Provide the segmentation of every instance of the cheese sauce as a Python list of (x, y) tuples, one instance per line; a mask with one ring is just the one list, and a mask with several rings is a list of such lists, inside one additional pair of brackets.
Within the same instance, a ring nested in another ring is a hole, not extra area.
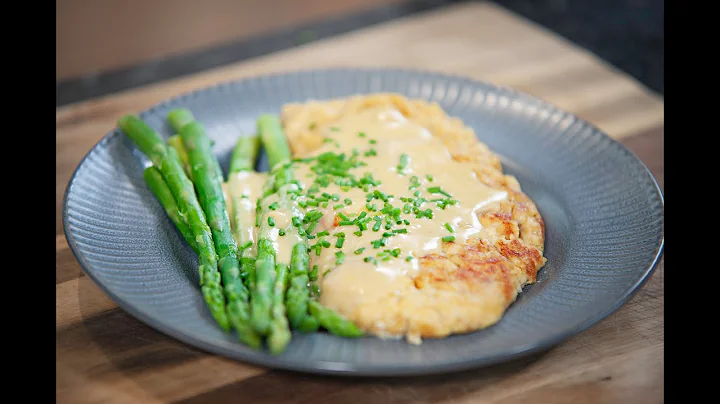
[[(289, 262), (290, 251), (299, 238), (278, 235), (280, 229), (291, 226), (293, 216), (301, 217), (314, 210), (322, 215), (310, 233), (310, 268), (317, 266), (321, 291), (320, 302), (346, 316), (363, 303), (407, 290), (419, 268), (417, 258), (434, 253), (441, 253), (443, 242), (463, 243), (483, 229), (477, 215), (507, 200), (507, 192), (489, 187), (480, 182), (469, 164), (455, 161), (441, 140), (419, 125), (410, 121), (394, 108), (378, 107), (340, 118), (326, 127), (319, 128), (325, 137), (324, 145), (309, 157), (345, 155), (346, 159), (353, 155), (362, 165), (351, 167), (315, 193), (316, 198), (324, 193), (329, 199), (319, 203), (306, 195), (318, 177), (316, 160), (293, 162), (294, 178), (299, 181), (302, 191), (293, 208), (280, 208), (270, 212), (276, 223), (272, 235), (279, 252), (277, 262)], [(242, 205), (243, 212), (255, 216), (255, 206), (260, 180), (250, 176), (230, 178), (230, 193), (234, 195), (251, 189), (249, 203)], [(366, 189), (334, 183), (336, 178), (368, 179), (374, 185)], [(267, 206), (278, 201), (278, 195), (273, 195), (262, 202)], [(255, 241), (255, 227), (242, 230)], [(394, 213), (389, 215), (387, 205)], [(365, 230), (360, 223), (366, 221)]]

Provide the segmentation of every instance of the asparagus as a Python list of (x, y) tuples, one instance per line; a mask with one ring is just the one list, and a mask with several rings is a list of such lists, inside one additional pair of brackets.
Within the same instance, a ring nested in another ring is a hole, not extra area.
[[(255, 164), (259, 151), (260, 143), (258, 134), (249, 136), (241, 136), (236, 143), (231, 158), (229, 172), (231, 176), (233, 173), (254, 171)], [(255, 217), (248, 217), (243, 215), (241, 209), (235, 208), (241, 206), (242, 200), (239, 198), (231, 196), (232, 207), (231, 222), (234, 236), (237, 243), (241, 245), (249, 241), (246, 233), (242, 231), (250, 226)], [(246, 249), (242, 255), (248, 255), (253, 249)]]
[(255, 287), (255, 258), (243, 256), (241, 259), (241, 276), (244, 280), (247, 287), (251, 292)]
[(309, 256), (307, 252), (307, 246), (305, 242), (295, 244), (293, 248), (290, 269), (290, 283), (286, 299), (288, 317), (291, 326), (304, 332), (311, 332), (317, 330), (318, 326), (317, 320), (308, 313), (309, 293), (308, 285), (309, 283), (308, 268), (309, 264)]
[(322, 327), (328, 330), (332, 334), (344, 337), (359, 337), (363, 335), (363, 332), (354, 324), (338, 313), (331, 309), (323, 306), (318, 302), (312, 299), (309, 304), (310, 313), (314, 316)]
[(144, 178), (148, 186), (163, 207), (167, 215), (172, 221), (185, 240), (193, 249), (197, 254), (197, 248), (195, 240), (188, 225), (185, 220), (181, 215), (175, 199), (159, 171), (153, 165), (144, 170)]
[(256, 348), (260, 347), (260, 338), (252, 329), (249, 324), (250, 314), (248, 301), (249, 293), (240, 276), (240, 266), (237, 247), (231, 231), (229, 218), (227, 214), (223, 191), (214, 168), (217, 161), (212, 153), (210, 142), (200, 122), (193, 121), (184, 125), (179, 131), (189, 158), (195, 185), (201, 205), (208, 219), (218, 257), (222, 282), (227, 300), (227, 311), (230, 323), (237, 332), (238, 338), (249, 346)]
[(177, 153), (178, 154), (183, 165), (183, 168), (188, 178), (192, 180), (192, 175), (190, 167), (189, 160), (187, 153), (181, 139), (179, 135), (174, 135), (169, 137), (167, 142), (170, 147), (174, 148)]
[(197, 199), (193, 185), (183, 170), (178, 154), (173, 148), (167, 147), (158, 134), (144, 122), (134, 115), (125, 115), (118, 120), (118, 126), (138, 147), (144, 153), (149, 157), (162, 176), (175, 199), (180, 213), (185, 219), (195, 240), (199, 262), (198, 266), (200, 278), (201, 290), (209, 310), (219, 325), (224, 330), (229, 330), (229, 324), (224, 305), (224, 300), (220, 286), (220, 282), (215, 250), (210, 230), (203, 211)]
[(260, 144), (260, 137), (255, 133), (254, 135), (245, 136), (241, 136), (236, 143), (231, 156), (229, 171), (231, 173), (247, 171), (253, 171), (259, 150)]
[[(177, 108), (172, 110), (168, 114), (168, 120), (171, 126), (176, 132), (180, 132), (182, 128), (186, 125), (196, 121), (191, 111), (185, 108)], [(224, 179), (222, 171), (217, 160), (213, 158), (212, 161), (213, 168), (216, 172), (216, 174), (221, 181), (225, 180)], [(212, 147), (212, 141), (210, 141), (210, 147)]]
[(269, 165), (271, 169), (279, 163), (290, 159), (291, 154), (287, 140), (285, 137), (280, 121), (275, 115), (269, 114), (264, 114), (259, 117), (257, 125), (262, 142), (268, 155)]
[(271, 321), (269, 327), (269, 336), (267, 341), (269, 350), (273, 354), (278, 354), (283, 352), (291, 339), (291, 333), (289, 327), (285, 309), (284, 298), (288, 283), (288, 266), (285, 264), (276, 264), (276, 273), (273, 292), (273, 299), (271, 317)]
[(272, 294), (271, 290), (275, 276), (275, 262), (276, 254), (272, 242), (266, 237), (267, 225), (261, 227), (257, 249), (257, 257), (255, 263), (255, 278), (254, 287), (251, 291), (251, 323), (255, 331), (262, 335), (267, 335), (269, 331), (269, 327), (272, 304)]

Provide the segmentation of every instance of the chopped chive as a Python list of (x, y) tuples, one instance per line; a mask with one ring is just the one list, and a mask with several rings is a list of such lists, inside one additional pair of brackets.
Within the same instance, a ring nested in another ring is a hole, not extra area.
[(411, 256), (407, 256), (405, 260), (408, 262), (412, 260), (414, 258)]
[(276, 223), (273, 217), (268, 217), (268, 225), (272, 227), (274, 227)]
[(327, 248), (328, 248), (332, 245), (326, 240), (321, 240), (317, 242), (320, 243), (321, 243), (322, 247)]
[(455, 233), (454, 229), (452, 227), (449, 223), (446, 222), (444, 225), (447, 230), (452, 233)]
[(329, 231), (325, 230), (322, 231), (317, 233), (316, 235), (319, 237), (321, 237), (329, 235)]
[(374, 139), (370, 139), (369, 142), (369, 144), (375, 144), (378, 142)]
[(369, 256), (367, 257), (366, 257), (362, 260), (365, 262), (369, 262), (373, 260), (373, 258)]
[(381, 221), (376, 221), (372, 228), (372, 231), (376, 232), (380, 229), (381, 225)]
[(359, 237), (360, 236), (362, 236), (362, 231), (358, 230), (358, 231), (353, 232), (353, 234)]
[(271, 203), (268, 207), (269, 209), (274, 211), (275, 210), (279, 207), (279, 206), (278, 202), (275, 202)]
[(354, 252), (355, 255), (359, 255), (363, 253), (361, 252), (364, 252), (365, 248), (363, 247), (361, 247), (357, 249)]
[(336, 210), (342, 208), (346, 207), (345, 206), (344, 204), (337, 204), (333, 206), (333, 209)]
[(251, 242), (253, 241), (247, 241), (240, 246), (241, 249), (245, 249), (251, 247), (253, 243)]
[(445, 242), (451, 242), (455, 240), (455, 236), (451, 235), (450, 236), (446, 236), (442, 237), (442, 241)]
[(292, 219), (292, 222), (293, 226), (298, 227), (301, 225), (301, 221), (299, 217), (294, 216)]
[(285, 236), (286, 233), (285, 230), (281, 229), (279, 231), (279, 236)]
[(318, 201), (314, 200), (309, 200), (306, 202), (307, 206), (316, 207), (319, 205)]
[(399, 234), (403, 234), (407, 233), (407, 229), (401, 228), (403, 229), (393, 229), (392, 232), (396, 234), (401, 233)]
[(309, 278), (311, 281), (315, 281), (317, 279), (318, 271), (318, 265), (314, 265), (312, 268), (312, 269), (308, 274)]
[(427, 173), (426, 178), (429, 182), (433, 182), (434, 181), (434, 177), (432, 175), (428, 174)]
[(343, 252), (341, 251), (339, 251), (335, 253), (336, 259), (337, 257), (336, 264), (337, 265), (339, 265), (343, 263), (345, 258), (345, 256)]
[(338, 248), (342, 248), (345, 238), (343, 237), (339, 237), (336, 242), (335, 247)]
[(362, 138), (366, 137), (366, 133), (362, 132), (360, 132), (359, 131), (358, 136)]
[(438, 193), (446, 196), (449, 198), (453, 197), (452, 196), (452, 195), (441, 189), (443, 188), (439, 187), (435, 186), (436, 187), (430, 187), (428, 188), (428, 192), (433, 193)]
[(342, 220), (346, 221), (350, 221), (350, 218), (344, 213), (343, 212), (339, 212), (338, 215)]
[(336, 201), (335, 202), (339, 201), (340, 196), (337, 194), (332, 194), (331, 197), (332, 201)]
[(345, 205), (350, 205), (352, 204), (352, 200), (348, 198), (345, 198), (344, 201)]
[(409, 157), (406, 153), (402, 153), (400, 157), (400, 161), (397, 167), (397, 171), (400, 172), (402, 172), (408, 164), (409, 162)]

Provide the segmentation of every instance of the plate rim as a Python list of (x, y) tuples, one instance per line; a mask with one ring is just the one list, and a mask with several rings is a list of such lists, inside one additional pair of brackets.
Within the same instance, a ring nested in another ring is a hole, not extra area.
[(644, 270), (639, 279), (624, 292), (622, 296), (604, 310), (588, 318), (575, 328), (568, 329), (514, 349), (479, 358), (421, 366), (343, 365), (342, 369), (323, 361), (292, 362), (263, 352), (245, 354), (232, 351), (206, 340), (188, 335), (181, 330), (164, 324), (143, 313), (130, 302), (120, 297), (105, 286), (82, 256), (69, 228), (68, 221), (68, 201), (78, 173), (90, 155), (120, 133), (116, 125), (89, 149), (77, 165), (67, 183), (63, 197), (62, 215), (63, 233), (70, 249), (85, 274), (120, 308), (146, 325), (176, 340), (212, 354), (220, 355), (235, 361), (266, 368), (321, 375), (371, 377), (402, 377), (439, 374), (473, 369), (512, 361), (551, 349), (569, 338), (580, 334), (605, 319), (626, 304), (651, 278), (664, 254), (664, 195), (655, 177), (645, 163), (630, 149), (590, 122), (540, 97), (507, 86), (495, 84), (466, 76), (427, 69), (387, 67), (327, 67), (284, 70), (243, 76), (192, 89), (162, 100), (136, 113), (142, 118), (172, 103), (180, 102), (203, 93), (211, 92), (246, 81), (298, 74), (325, 74), (333, 72), (383, 74), (387, 73), (414, 74), (438, 79), (459, 80), (490, 90), (505, 92), (509, 95), (537, 102), (539, 107), (566, 114), (592, 130), (591, 136), (598, 136), (629, 156), (644, 170), (644, 175), (649, 178), (658, 200), (662, 218), (659, 223), (660, 233), (651, 263)]

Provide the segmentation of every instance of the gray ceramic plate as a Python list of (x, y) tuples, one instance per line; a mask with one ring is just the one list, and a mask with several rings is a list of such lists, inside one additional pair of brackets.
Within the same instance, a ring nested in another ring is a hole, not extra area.
[[(388, 91), (438, 102), (450, 114), (472, 126), (481, 140), (502, 157), (506, 172), (517, 176), (525, 192), (536, 202), (546, 224), (546, 266), (540, 271), (537, 284), (527, 287), (498, 324), (486, 330), (440, 340), (428, 340), (419, 346), (373, 338), (343, 339), (326, 334), (294, 335), (287, 352), (277, 357), (249, 350), (218, 329), (206, 311), (199, 291), (195, 256), (183, 241), (143, 181), (142, 172), (149, 160), (117, 129), (108, 134), (89, 152), (77, 169), (67, 189), (63, 216), (67, 241), (86, 272), (120, 307), (155, 329), (204, 350), (254, 364), (308, 372), (361, 375), (403, 375), (436, 373), (482, 366), (529, 354), (552, 346), (598, 322), (625, 303), (652, 273), (664, 246), (664, 202), (660, 190), (646, 167), (627, 149), (587, 123), (540, 100), (512, 90), (457, 77), (419, 71), (376, 69), (331, 69), (266, 76), (222, 84), (168, 100), (139, 115), (164, 136), (172, 134), (164, 117), (174, 107), (188, 107), (206, 126), (215, 143), (214, 148), (226, 171), (231, 148), (239, 135), (253, 132), (258, 114), (279, 111), (282, 103)], [(263, 157), (261, 170), (267, 168)]]

